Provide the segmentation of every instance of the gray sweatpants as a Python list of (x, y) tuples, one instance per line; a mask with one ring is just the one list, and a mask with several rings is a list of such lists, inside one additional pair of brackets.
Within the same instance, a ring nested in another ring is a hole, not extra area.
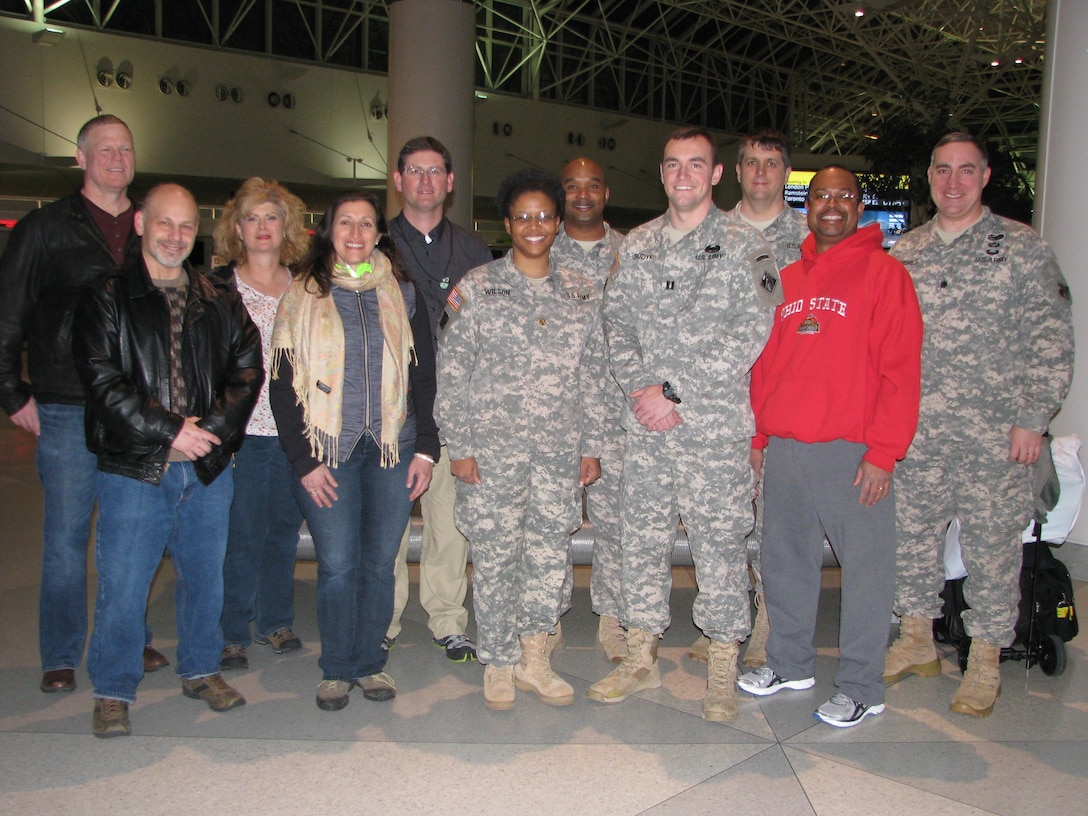
[(813, 677), (816, 652), (813, 639), (821, 586), (821, 571), (824, 534), (829, 538), (841, 566), (841, 607), (839, 631), (839, 664), (834, 686), (861, 704), (876, 705), (884, 702), (885, 685), (882, 675), (895, 587), (895, 525), (894, 486), (886, 498), (867, 508), (859, 502), (860, 487), (852, 485), (866, 446), (845, 441), (811, 444), (772, 437), (766, 452), (764, 467), (765, 512), (762, 549), (762, 574), (771, 631), (767, 646), (768, 664), (781, 677), (792, 680)]

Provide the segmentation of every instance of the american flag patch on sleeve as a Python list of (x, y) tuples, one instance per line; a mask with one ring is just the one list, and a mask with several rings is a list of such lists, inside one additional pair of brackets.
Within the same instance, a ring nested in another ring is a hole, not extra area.
[(456, 286), (453, 286), (447, 298), (447, 304), (455, 311), (459, 311), (464, 302), (464, 299)]

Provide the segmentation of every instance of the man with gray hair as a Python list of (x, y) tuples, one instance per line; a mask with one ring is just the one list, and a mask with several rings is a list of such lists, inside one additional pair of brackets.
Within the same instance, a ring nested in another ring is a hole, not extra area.
[[(71, 350), (71, 323), (76, 304), (85, 287), (99, 283), (111, 270), (138, 250), (139, 242), (133, 230), (134, 207), (127, 192), (135, 173), (134, 140), (128, 126), (116, 116), (105, 113), (86, 122), (77, 135), (76, 160), (84, 175), (81, 189), (21, 218), (0, 261), (0, 405), (15, 425), (37, 436), (37, 466), (44, 499), (42, 574), (39, 608), (39, 645), (43, 673), (39, 688), (46, 693), (69, 692), (76, 688), (75, 672), (82, 659), (87, 630), (87, 583), (86, 554), (95, 499), (95, 458), (87, 449), (84, 434), (84, 393), (74, 367)], [(145, 631), (144, 671), (152, 672), (168, 664), (167, 658), (151, 647), (151, 632)], [(22, 379), (22, 352), (26, 343), (29, 383)]]

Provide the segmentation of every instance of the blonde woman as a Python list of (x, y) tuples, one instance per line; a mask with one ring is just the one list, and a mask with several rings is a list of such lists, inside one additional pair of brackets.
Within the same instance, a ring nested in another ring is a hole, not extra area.
[[(224, 569), (224, 605), (221, 620), (224, 642), (220, 665), (223, 670), (248, 669), (247, 649), (253, 640), (280, 653), (301, 648), (301, 641), (293, 632), (293, 580), (299, 529), (303, 518), (292, 493), (292, 470), (279, 441), (268, 398), (268, 376), (247, 427), (245, 440), (235, 457), (235, 489)], [(282, 297), (292, 277), (288, 267), (301, 259), (310, 241), (304, 227), (304, 203), (278, 183), (255, 177), (248, 179), (229, 202), (215, 232), (215, 253), (229, 262), (213, 271), (213, 277), (235, 284), (250, 315), (260, 332), (267, 375), (274, 321)]]

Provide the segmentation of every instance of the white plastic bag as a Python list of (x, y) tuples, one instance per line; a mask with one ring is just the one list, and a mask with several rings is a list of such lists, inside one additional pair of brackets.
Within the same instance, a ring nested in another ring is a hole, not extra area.
[[(1046, 522), (1042, 528), (1042, 540), (1052, 543), (1059, 544), (1065, 541), (1078, 518), (1085, 485), (1085, 473), (1078, 455), (1082, 443), (1077, 435), (1067, 435), (1053, 438), (1051, 442), (1051, 449), (1055, 468), (1061, 488), (1058, 500), (1054, 508), (1048, 512)], [(1033, 524), (1029, 524), (1022, 538), (1024, 542), (1034, 541)]]

